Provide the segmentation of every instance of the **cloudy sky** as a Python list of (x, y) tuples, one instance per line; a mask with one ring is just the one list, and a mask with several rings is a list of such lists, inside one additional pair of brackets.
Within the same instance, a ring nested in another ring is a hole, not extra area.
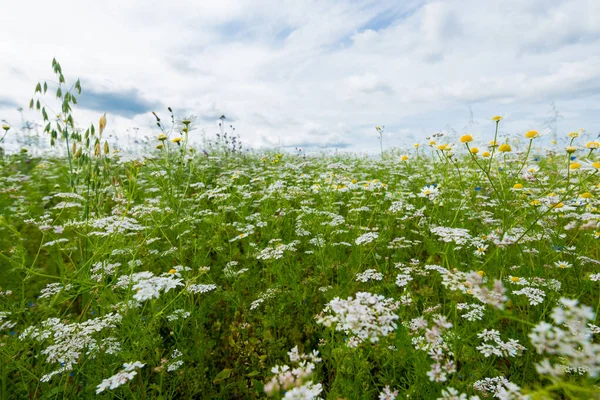
[[(217, 133), (217, 120), (223, 113), (246, 144), (256, 147), (290, 146), (335, 148), (365, 151), (378, 149), (375, 125), (385, 125), (384, 145), (390, 146), (416, 142), (441, 129), (485, 135), (493, 129), (492, 116), (510, 114), (503, 124), (504, 131), (516, 133), (531, 129), (541, 130), (550, 118), (552, 101), (560, 114), (557, 125), (559, 134), (582, 128), (590, 132), (600, 131), (600, 0), (510, 0), (386, 1), (222, 0), (218, 1), (150, 0), (27, 0), (6, 2), (0, 15), (0, 118), (18, 127), (22, 119), (16, 108), (26, 107), (38, 80), (52, 79), (51, 58), (59, 60), (67, 80), (81, 79), (83, 90), (75, 117), (83, 127), (107, 113), (109, 123), (107, 131), (117, 137), (159, 135), (151, 111), (155, 111), (166, 120), (169, 105), (178, 116), (198, 115), (196, 135)], [(25, 113), (27, 119), (37, 118), (36, 113)]]

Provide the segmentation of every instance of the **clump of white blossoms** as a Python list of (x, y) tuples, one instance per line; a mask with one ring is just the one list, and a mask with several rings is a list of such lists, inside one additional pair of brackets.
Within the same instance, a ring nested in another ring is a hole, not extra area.
[(383, 390), (379, 393), (378, 399), (381, 400), (395, 400), (398, 395), (398, 389), (397, 389), (393, 391), (392, 390), (389, 386), (385, 386)]
[(445, 316), (437, 314), (433, 316), (433, 324), (429, 328), (429, 323), (424, 317), (418, 317), (410, 321), (408, 326), (411, 331), (413, 336), (412, 343), (415, 349), (427, 352), (430, 357), (434, 362), (431, 366), (431, 370), (427, 374), (432, 382), (444, 382), (448, 380), (448, 375), (456, 372), (456, 366), (454, 360), (454, 354), (448, 343), (447, 338), (453, 325), (449, 322)]
[(476, 321), (482, 320), (484, 315), (485, 307), (481, 305), (476, 304), (462, 303), (457, 303), (457, 310), (465, 310), (466, 312), (461, 315), (461, 316), (469, 321)]
[(130, 275), (122, 275), (114, 287), (127, 287), (132, 284), (132, 290), (136, 293), (132, 296), (136, 301), (141, 302), (154, 298), (158, 298), (161, 292), (167, 292), (179, 286), (184, 286), (183, 280), (177, 277), (173, 274), (166, 273), (161, 276), (154, 276), (153, 272), (144, 271)]
[(487, 397), (491, 394), (494, 398), (508, 400), (526, 400), (530, 399), (530, 396), (522, 394), (519, 386), (509, 381), (502, 376), (491, 378), (486, 378), (476, 381), (473, 385), (473, 389), (479, 391), (483, 392), (484, 397)]
[(558, 307), (553, 308), (551, 315), (554, 325), (543, 321), (537, 324), (528, 336), (539, 354), (562, 357), (564, 363), (554, 364), (550, 358), (546, 358), (535, 367), (540, 374), (559, 377), (565, 374), (567, 369), (588, 371), (589, 375), (594, 378), (600, 375), (600, 345), (592, 341), (593, 333), (587, 321), (595, 321), (595, 315), (591, 307), (583, 305), (578, 306), (578, 300), (560, 298)]
[(370, 243), (379, 237), (378, 233), (376, 232), (368, 232), (358, 237), (355, 241), (356, 245), (359, 245), (366, 244)]
[(120, 345), (114, 338), (110, 337), (100, 340), (92, 337), (106, 329), (114, 328), (121, 322), (122, 316), (116, 312), (104, 316), (79, 323), (64, 324), (57, 318), (51, 318), (41, 323), (41, 327), (30, 326), (18, 337), (22, 340), (31, 339), (41, 343), (50, 340), (54, 342), (40, 353), (46, 355), (48, 363), (59, 363), (62, 367), (42, 377), (41, 381), (46, 382), (56, 375), (66, 371), (70, 371), (77, 362), (84, 351), (89, 357), (93, 358), (101, 351), (108, 354), (114, 354), (120, 350)]
[(286, 244), (278, 243), (273, 247), (269, 247), (262, 249), (256, 257), (258, 260), (262, 260), (281, 259), (285, 252), (294, 252), (297, 250), (296, 247), (300, 242), (296, 240)]
[(495, 355), (499, 357), (504, 357), (521, 355), (526, 348), (517, 342), (519, 340), (511, 339), (507, 342), (505, 342), (501, 339), (499, 331), (492, 329), (491, 330), (485, 329), (477, 335), (479, 338), (483, 339), (483, 343), (476, 348), (486, 357), (490, 357), (491, 355)]
[(438, 265), (427, 265), (423, 268), (427, 270), (434, 270), (441, 274), (442, 280), (442, 285), (447, 288), (453, 291), (461, 291), (462, 293), (471, 295), (482, 303), (490, 305), (498, 309), (504, 309), (504, 303), (509, 299), (505, 294), (506, 290), (500, 280), (495, 280), (492, 290), (486, 287), (487, 279), (480, 275), (474, 271), (467, 273), (454, 269), (451, 271)]
[(373, 343), (379, 341), (379, 337), (386, 336), (395, 330), (398, 325), (394, 322), (399, 318), (393, 311), (398, 308), (398, 303), (393, 299), (388, 299), (381, 295), (377, 295), (366, 292), (358, 292), (355, 298), (349, 297), (346, 301), (337, 297), (330, 301), (322, 312), (316, 316), (317, 322), (328, 327), (334, 326), (337, 331), (343, 331), (348, 334), (350, 333), (362, 341), (369, 340)]
[(138, 361), (131, 363), (123, 363), (123, 370), (112, 376), (108, 378), (103, 380), (97, 387), (96, 394), (101, 393), (107, 389), (112, 390), (121, 386), (133, 379), (137, 374), (136, 368), (141, 368), (146, 365), (142, 363)]
[(383, 274), (374, 269), (369, 269), (361, 273), (357, 273), (356, 276), (356, 281), (363, 282), (365, 283), (371, 280), (376, 281), (381, 281), (383, 278)]
[(307, 355), (299, 352), (296, 345), (288, 354), (291, 364), (297, 365), (293, 368), (287, 365), (273, 367), (270, 371), (276, 375), (272, 379), (264, 385), (264, 390), (268, 397), (279, 395), (283, 392), (285, 393), (283, 399), (318, 399), (322, 391), (322, 387), (321, 383), (314, 384), (311, 379), (315, 367), (315, 363), (321, 362), (318, 351), (315, 350), (311, 353)]
[(10, 321), (7, 317), (11, 315), (11, 312), (6, 312), (0, 311), (0, 332), (11, 329), (15, 326), (16, 326), (16, 323)]

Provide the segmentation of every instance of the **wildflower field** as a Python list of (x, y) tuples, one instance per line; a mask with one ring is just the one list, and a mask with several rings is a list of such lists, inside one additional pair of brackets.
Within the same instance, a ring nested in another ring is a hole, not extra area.
[[(367, 399), (599, 398), (600, 352), (598, 310), (600, 303), (599, 159), (594, 151), (600, 144), (574, 133), (548, 151), (549, 140), (533, 130), (489, 143), (466, 135), (452, 139), (439, 135), (407, 151), (392, 150), (373, 156), (238, 151), (230, 142), (199, 151), (188, 144), (191, 120), (181, 119), (170, 128), (156, 115), (158, 148), (138, 159), (125, 159), (100, 138), (107, 119), (84, 132), (74, 128), (69, 105), (78, 90), (61, 92), (63, 116), (54, 120), (44, 111), (49, 137), (69, 152), (63, 157), (32, 157), (26, 151), (0, 158), (0, 399), (84, 398), (145, 399), (211, 398), (222, 399), (284, 398)], [(498, 116), (489, 125), (497, 132), (503, 121)]]

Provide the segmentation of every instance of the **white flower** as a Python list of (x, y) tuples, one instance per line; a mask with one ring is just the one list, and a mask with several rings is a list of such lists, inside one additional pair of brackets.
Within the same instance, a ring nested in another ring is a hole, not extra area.
[(368, 232), (358, 237), (354, 242), (358, 245), (371, 243), (373, 241), (378, 238), (378, 233), (376, 232)]
[(133, 379), (138, 373), (133, 369), (145, 367), (145, 364), (142, 363), (137, 361), (133, 363), (123, 363), (123, 370), (116, 374), (108, 378), (103, 380), (97, 387), (96, 394), (101, 393), (107, 389), (112, 390), (123, 385)]
[(436, 187), (438, 186), (430, 185), (423, 188), (422, 188), (420, 193), (419, 194), (420, 197), (425, 197), (431, 200), (435, 199), (439, 194), (439, 189)]
[(358, 292), (355, 298), (349, 297), (346, 301), (336, 297), (328, 303), (322, 313), (316, 316), (317, 322), (328, 327), (334, 326), (336, 330), (351, 333), (362, 340), (369, 340), (372, 342), (377, 342), (381, 336), (386, 336), (395, 330), (397, 326), (395, 322), (399, 317), (392, 312), (399, 306), (393, 299), (387, 299), (383, 296), (379, 295), (375, 295), (367, 292)]

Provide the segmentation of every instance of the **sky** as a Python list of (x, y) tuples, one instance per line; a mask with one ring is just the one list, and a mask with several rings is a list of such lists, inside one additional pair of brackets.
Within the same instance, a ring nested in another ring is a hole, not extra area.
[[(500, 130), (513, 134), (556, 127), (558, 136), (582, 128), (594, 134), (600, 131), (600, 0), (526, 0), (370, 1), (238, 0), (202, 1), (106, 0), (25, 0), (6, 2), (0, 15), (0, 119), (19, 127), (24, 120), (39, 121), (39, 114), (26, 110), (37, 81), (52, 80), (51, 60), (56, 57), (69, 84), (80, 78), (83, 90), (74, 118), (84, 128), (107, 112), (107, 132), (117, 140), (153, 138), (160, 134), (151, 111), (169, 121), (167, 107), (173, 107), (176, 117), (197, 116), (192, 137), (211, 136), (218, 131), (219, 116), (224, 115), (248, 148), (324, 148), (366, 152), (379, 150), (376, 126), (385, 126), (383, 139), (385, 148), (421, 142), (433, 132), (471, 133), (480, 138), (493, 134), (492, 115), (506, 115)], [(16, 109), (24, 108), (23, 117)]]

